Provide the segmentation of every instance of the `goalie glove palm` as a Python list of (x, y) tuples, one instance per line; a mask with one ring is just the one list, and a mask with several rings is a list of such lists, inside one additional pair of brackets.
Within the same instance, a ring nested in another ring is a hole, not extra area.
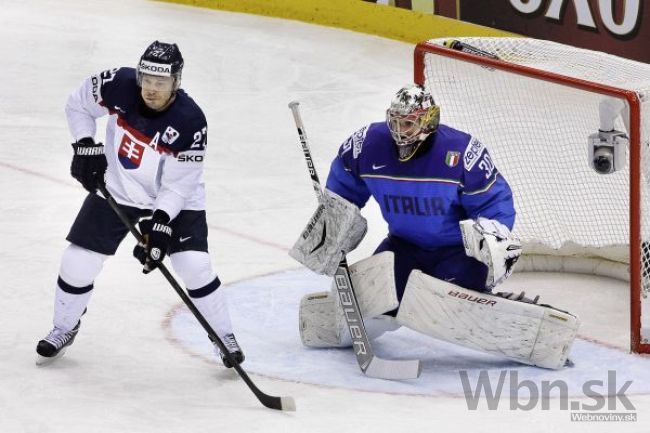
[(506, 226), (497, 221), (479, 217), (478, 220), (466, 220), (459, 222), (466, 255), (474, 258), (485, 264), (488, 268), (488, 275), (486, 281), (486, 288), (491, 289), (505, 280), (512, 273), (514, 266), (523, 251), (520, 239), (513, 235)]

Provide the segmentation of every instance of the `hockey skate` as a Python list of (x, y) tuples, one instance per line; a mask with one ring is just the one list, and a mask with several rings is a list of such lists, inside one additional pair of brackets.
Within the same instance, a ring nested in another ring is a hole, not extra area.
[(48, 364), (63, 356), (68, 346), (72, 344), (78, 332), (80, 325), (79, 321), (76, 326), (70, 331), (64, 331), (63, 329), (55, 327), (44, 339), (39, 341), (36, 348), (37, 354), (36, 364), (40, 366)]
[[(243, 363), (245, 357), (235, 338), (234, 334), (230, 333), (225, 335), (221, 338), (224, 345), (228, 350), (230, 354), (232, 359), (238, 364)], [(215, 349), (216, 353), (219, 355), (225, 367), (229, 368), (233, 368), (233, 365), (223, 352), (222, 353), (217, 344), (213, 342)]]

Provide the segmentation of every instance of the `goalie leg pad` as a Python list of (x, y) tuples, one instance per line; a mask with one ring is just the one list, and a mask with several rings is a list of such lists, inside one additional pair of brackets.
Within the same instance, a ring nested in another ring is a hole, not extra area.
[[(348, 344), (343, 338), (348, 332), (343, 314), (338, 313), (336, 300), (329, 291), (325, 291), (305, 295), (301, 300), (299, 314), (299, 329), (302, 343), (306, 346), (315, 348), (334, 347), (344, 347), (351, 344), (351, 340)], [(349, 335), (347, 340), (350, 340)]]
[[(382, 314), (395, 309), (399, 304), (396, 293), (393, 267), (395, 255), (391, 252), (383, 252), (360, 261), (350, 266), (350, 274), (354, 290), (369, 338), (375, 338), (387, 331), (396, 330), (398, 326), (392, 317), (382, 316)], [(334, 281), (330, 292), (321, 292), (305, 295), (301, 301), (299, 316), (299, 324), (301, 339), (304, 345), (310, 347), (346, 347), (351, 345), (351, 340)]]
[[(353, 287), (362, 317), (367, 318), (371, 318), (376, 317), (397, 308), (399, 304), (396, 291), (394, 271), (394, 253), (390, 251), (386, 251), (369, 257), (353, 264), (349, 266), (351, 279)], [(334, 282), (332, 285), (332, 293), (336, 296), (337, 292)]]
[(451, 283), (436, 279), (416, 270), (411, 273), (396, 320), (399, 324), (430, 336), (481, 351), (504, 356), (522, 363), (552, 369), (558, 369), (564, 366), (577, 333), (579, 321), (576, 316), (550, 307), (510, 300), (487, 294), (464, 289)]
[[(331, 292), (324, 291), (306, 295), (301, 300), (299, 316), (299, 329), (302, 343), (307, 347), (318, 348), (351, 347), (352, 342), (342, 310), (337, 309), (338, 302)], [(394, 317), (381, 315), (374, 318), (364, 318), (364, 323), (369, 340), (375, 339), (387, 332), (397, 330), (400, 326)]]

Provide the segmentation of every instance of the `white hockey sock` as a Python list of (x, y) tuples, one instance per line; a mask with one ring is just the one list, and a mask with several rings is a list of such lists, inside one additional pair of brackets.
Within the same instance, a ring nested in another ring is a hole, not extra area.
[(218, 289), (221, 283), (212, 270), (209, 254), (205, 252), (195, 251), (184, 251), (170, 255), (174, 269), (182, 279), (186, 286), (189, 295), (194, 304), (215, 331), (221, 337), (233, 331), (228, 310), (225, 293)]
[(194, 304), (217, 334), (218, 336), (222, 337), (227, 334), (233, 333), (225, 294), (222, 290), (216, 290), (206, 296), (198, 298), (191, 298)]
[(78, 294), (65, 291), (61, 286), (66, 284), (61, 284), (61, 278), (56, 289), (53, 325), (66, 331), (70, 331), (76, 326), (88, 304), (92, 291), (92, 284), (87, 292)]
[(108, 256), (85, 249), (71, 243), (63, 252), (55, 294), (54, 317), (53, 326), (69, 331), (75, 327), (88, 304), (92, 292), (94, 280), (101, 270), (104, 262)]

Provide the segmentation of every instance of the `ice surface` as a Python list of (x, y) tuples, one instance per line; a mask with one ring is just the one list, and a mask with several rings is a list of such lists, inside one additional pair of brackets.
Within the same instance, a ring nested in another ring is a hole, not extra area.
[[(642, 395), (631, 396), (640, 420), (635, 423), (573, 423), (567, 410), (509, 410), (507, 403), (492, 411), (483, 403), (472, 411), (458, 394), (457, 370), (475, 368), (477, 359), (495, 371), (513, 364), (445, 347), (444, 357), (432, 356), (441, 346), (426, 344), (420, 350), (427, 363), (422, 385), (398, 384), (419, 390), (368, 389), (350, 354), (340, 351), (323, 358), (298, 346), (297, 334), (272, 332), (264, 316), (274, 311), (286, 316), (283, 325), (289, 330), (296, 310), (282, 311), (315, 283), (302, 273), (285, 291), (276, 283), (297, 266), (285, 253), (312, 212), (315, 202), (287, 102), (299, 99), (316, 166), (324, 178), (330, 161), (342, 140), (363, 124), (380, 119), (394, 91), (412, 78), (412, 46), (376, 37), (295, 22), (143, 1), (24, 0), (0, 2), (1, 61), (0, 66), (0, 273), (2, 280), (0, 326), (0, 433), (66, 432), (135, 432), (140, 433), (228, 431), (264, 432), (529, 431), (647, 431), (650, 397)], [(180, 334), (184, 311), (164, 279), (159, 274), (142, 275), (136, 261), (130, 257), (132, 242), (126, 241), (95, 283), (95, 292), (75, 343), (60, 362), (43, 369), (34, 365), (35, 345), (51, 328), (53, 290), (65, 236), (85, 194), (68, 174), (71, 152), (63, 109), (68, 93), (89, 75), (115, 66), (134, 65), (146, 45), (155, 39), (178, 42), (186, 61), (183, 86), (205, 110), (210, 129), (206, 174), (210, 247), (216, 269), (233, 299), (233, 322), (241, 328), (253, 379), (267, 394), (295, 396), (298, 412), (289, 414), (264, 409), (238, 378), (190, 346), (194, 340), (205, 342), (192, 326)], [(548, 288), (548, 295), (591, 317), (587, 330), (601, 330), (609, 344), (625, 348), (627, 293), (614, 282), (537, 275), (508, 281), (516, 287)], [(645, 361), (579, 341), (579, 355), (594, 371), (579, 374), (602, 381), (602, 370), (612, 367), (640, 393), (648, 388)], [(368, 255), (386, 233), (375, 205), (364, 210), (372, 228), (360, 248), (351, 255), (351, 262)], [(386, 336), (376, 345), (387, 354), (421, 340), (408, 334), (402, 343)], [(284, 346), (275, 352), (256, 341), (275, 335)], [(264, 364), (291, 372), (285, 381), (274, 378), (281, 373), (259, 368)], [(242, 315), (258, 317), (259, 334)], [(293, 355), (281, 363), (283, 353)], [(251, 302), (257, 292), (263, 299)], [(296, 288), (296, 281), (310, 283)]]

